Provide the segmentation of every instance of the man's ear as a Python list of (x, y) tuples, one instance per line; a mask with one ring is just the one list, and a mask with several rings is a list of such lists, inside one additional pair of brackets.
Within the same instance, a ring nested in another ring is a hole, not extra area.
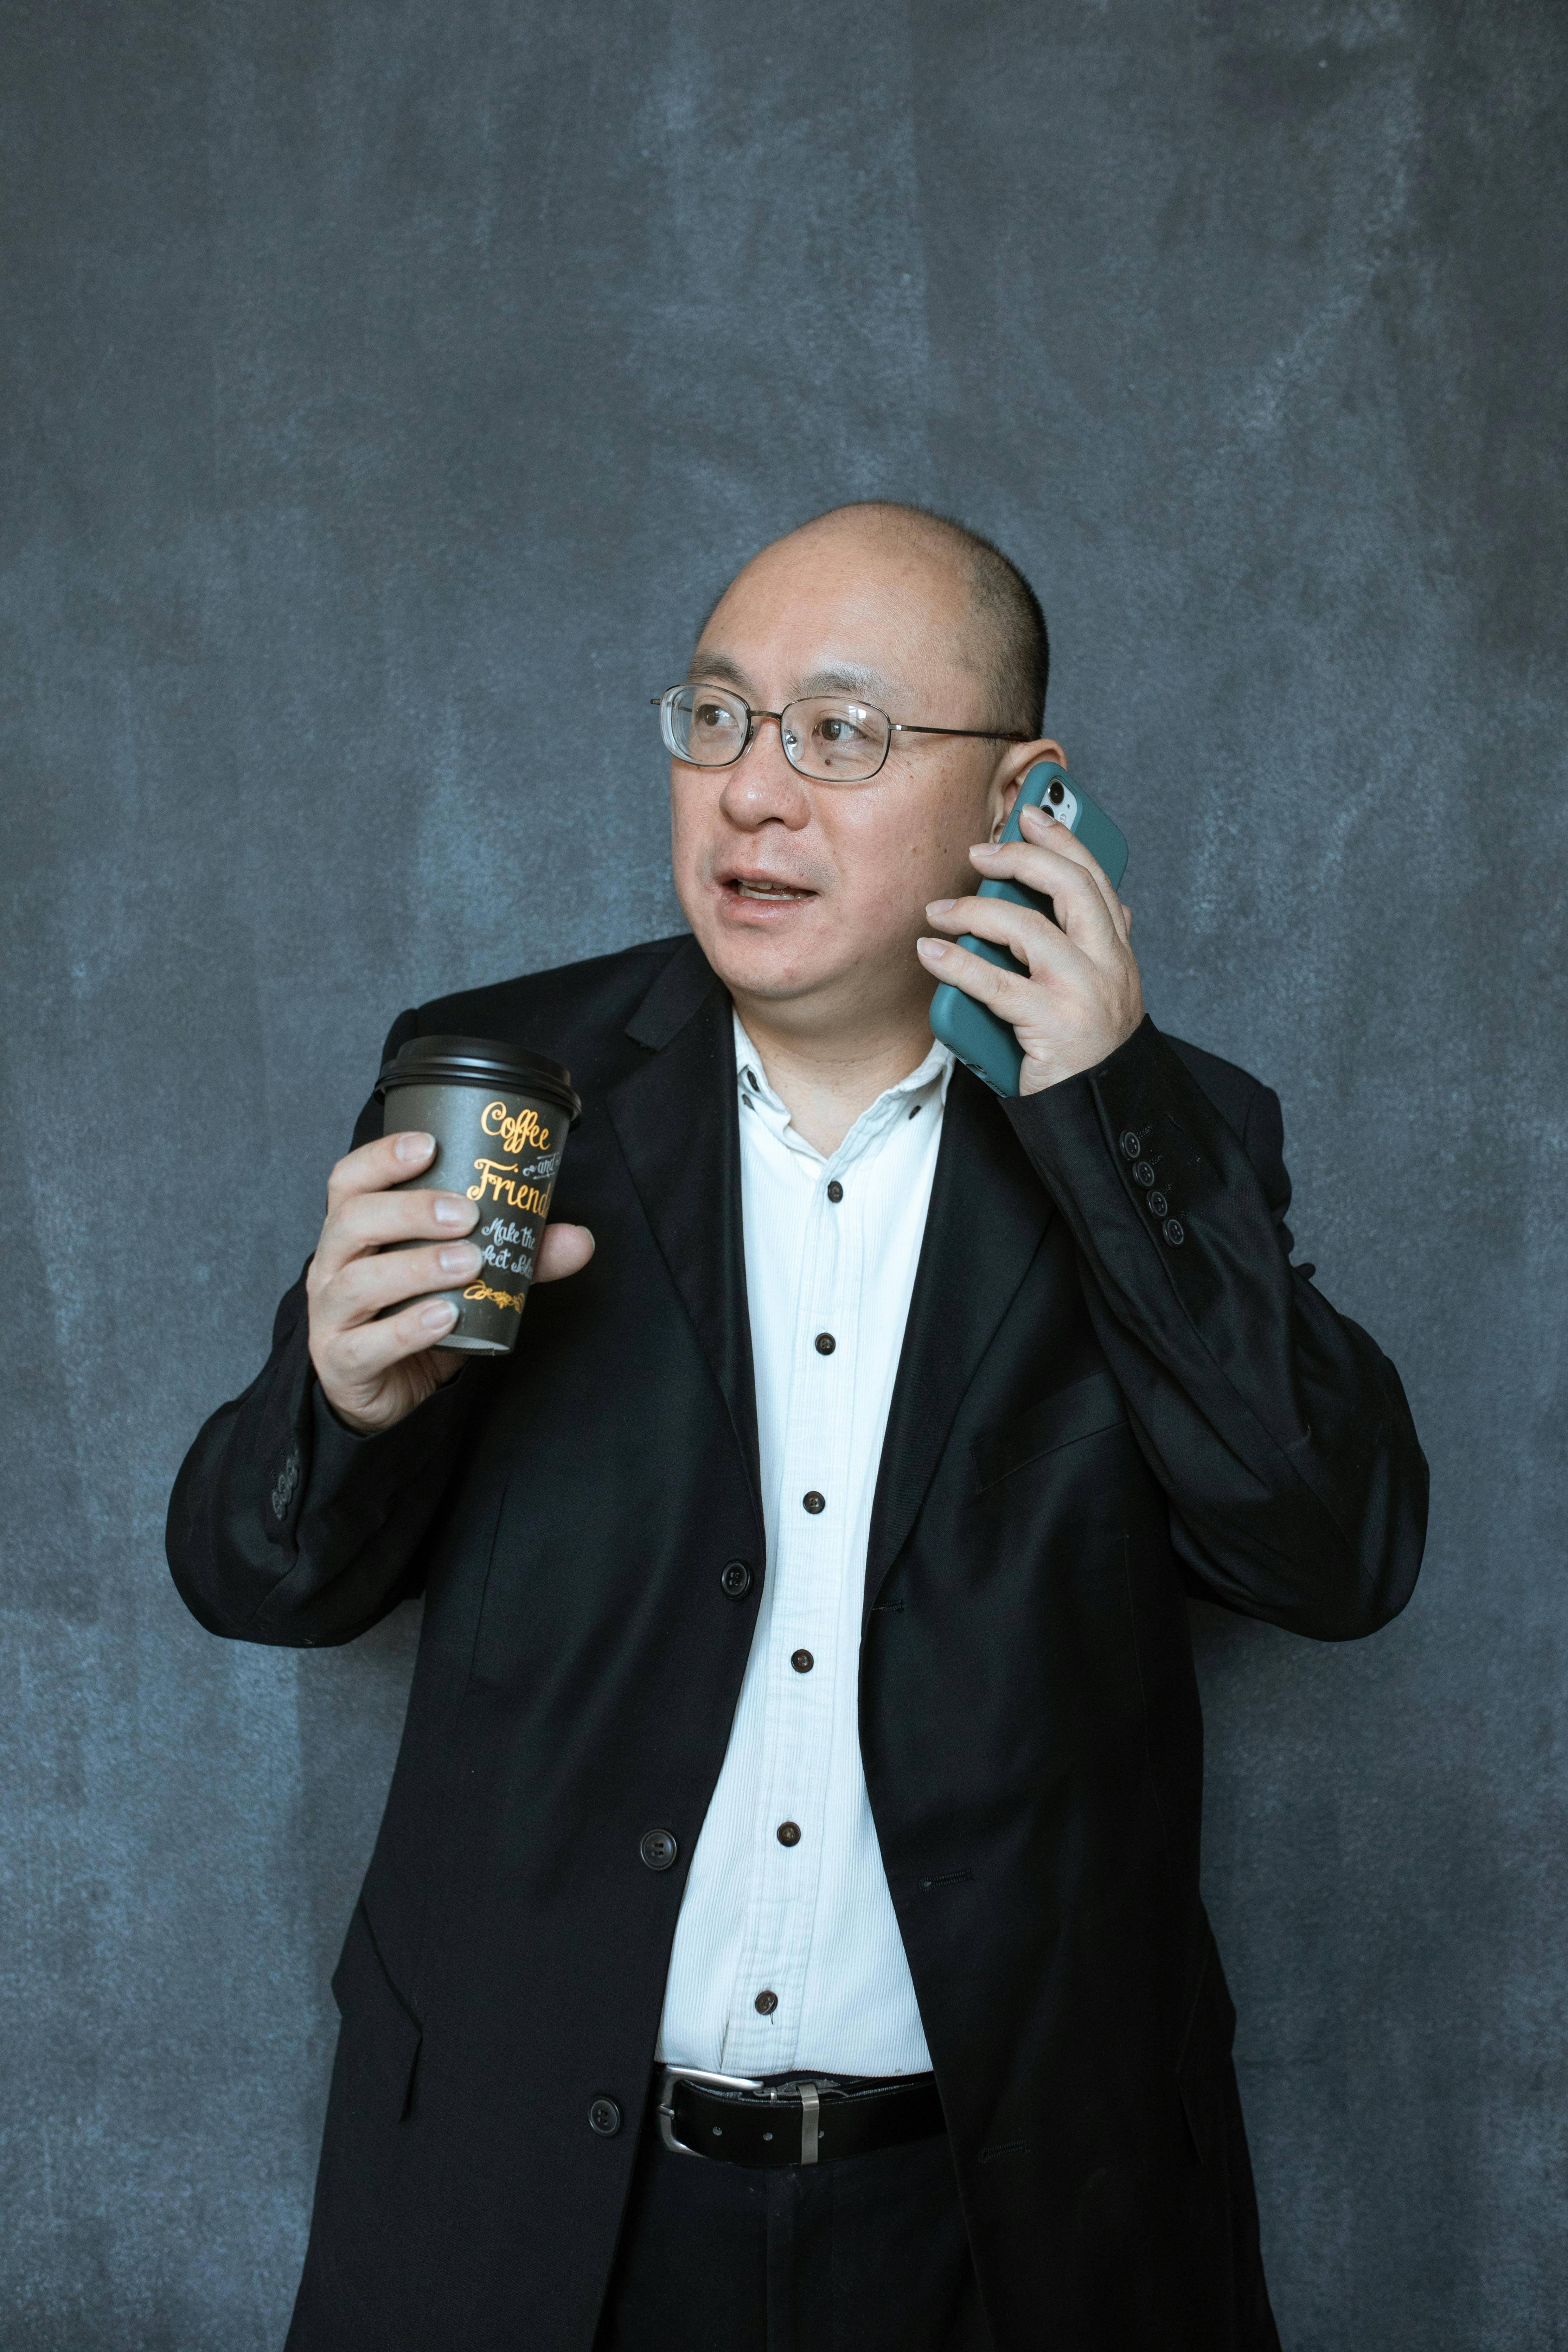
[(1038, 739), (1031, 742), (1010, 747), (995, 771), (991, 788), (992, 821), (989, 837), (994, 843), (999, 838), (1010, 814), (1025, 775), (1033, 765), (1045, 759), (1068, 767), (1064, 749), (1053, 739)]

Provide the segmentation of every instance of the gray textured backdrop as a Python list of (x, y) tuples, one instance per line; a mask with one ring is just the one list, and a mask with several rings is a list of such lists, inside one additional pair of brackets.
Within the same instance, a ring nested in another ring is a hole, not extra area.
[(1543, 2352), (1568, 2345), (1568, 1712), (1563, 1700), (1564, 1166), (1563, 488), (1568, 14), (1556, 0), (1216, 0), (898, 6), (880, 0), (664, 0), (587, 8), (519, 0), (16, 2), (5, 12), (3, 309), (9, 356), (4, 498), (5, 1394), (0, 2341), (19, 2352), (273, 2352), (300, 2255), (334, 2021), (326, 1983), (379, 1812), (413, 1652), (411, 1612), (348, 1652), (304, 1656), (218, 1644), (184, 1616), (161, 1564), (163, 1498), (197, 1422), (253, 1374), (392, 1015), (410, 1000), (675, 929), (651, 693), (678, 672), (702, 604), (760, 541), (829, 502), (875, 493), (940, 502), (1002, 539), (1040, 586), (1057, 646), (1051, 724), (1134, 844), (1128, 884), (1155, 1017), (1263, 1074), (1284, 1096), (1302, 1249), (1403, 1368), (1436, 1475), (1429, 1566), (1408, 1615), (1373, 1643), (1335, 1650), (1199, 1612), (1211, 1759), (1207, 1887), (1242, 2011), (1238, 2053), (1286, 2352)]

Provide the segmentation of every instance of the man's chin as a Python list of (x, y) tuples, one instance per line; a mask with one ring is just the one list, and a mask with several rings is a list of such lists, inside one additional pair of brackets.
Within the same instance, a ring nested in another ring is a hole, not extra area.
[(711, 918), (691, 925), (709, 963), (731, 993), (780, 1003), (831, 990), (843, 979), (849, 959), (829, 940), (787, 936), (783, 924), (776, 929), (714, 921)]

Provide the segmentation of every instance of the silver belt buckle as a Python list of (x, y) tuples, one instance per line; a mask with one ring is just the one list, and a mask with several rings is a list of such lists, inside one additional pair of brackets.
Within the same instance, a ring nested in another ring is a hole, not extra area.
[(674, 2133), (673, 2091), (678, 2081), (726, 2089), (761, 2091), (763, 2087), (760, 2078), (743, 2078), (690, 2067), (665, 2065), (662, 2071), (656, 2110), (661, 2144), (672, 2153), (696, 2155), (700, 2153), (677, 2138)]

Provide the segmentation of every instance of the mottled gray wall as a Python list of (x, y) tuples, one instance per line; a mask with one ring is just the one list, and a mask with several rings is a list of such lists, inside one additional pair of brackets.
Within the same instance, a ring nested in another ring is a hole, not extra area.
[(660, 756), (644, 698), (678, 671), (702, 603), (759, 541), (828, 502), (874, 493), (938, 501), (1000, 537), (1036, 577), (1054, 624), (1053, 726), (1134, 844), (1128, 885), (1155, 1017), (1263, 1073), (1284, 1095), (1304, 1251), (1403, 1367), (1436, 1471), (1430, 1563), (1408, 1616), (1373, 1643), (1332, 1650), (1200, 1612), (1210, 1731), (1209, 1893), (1235, 1982), (1268, 2255), (1287, 2352), (1543, 2352), (1568, 2345), (1568, 1718), (1563, 1695), (1564, 1166), (1563, 499), (1567, 16), (1559, 0), (1061, 0), (1040, 5), (671, 0), (586, 8), (520, 0), (158, 0), (34, 5), (5, 10), (0, 92), (6, 402), (4, 477), (5, 1399), (0, 2340), (18, 2352), (267, 2352), (279, 2344), (302, 2242), (333, 2022), (326, 1981), (378, 1815), (413, 1651), (411, 1612), (348, 1652), (300, 1657), (216, 1643), (184, 1614), (161, 1563), (163, 1498), (196, 1423), (253, 1373), (392, 1014), (412, 999), (671, 929)]

